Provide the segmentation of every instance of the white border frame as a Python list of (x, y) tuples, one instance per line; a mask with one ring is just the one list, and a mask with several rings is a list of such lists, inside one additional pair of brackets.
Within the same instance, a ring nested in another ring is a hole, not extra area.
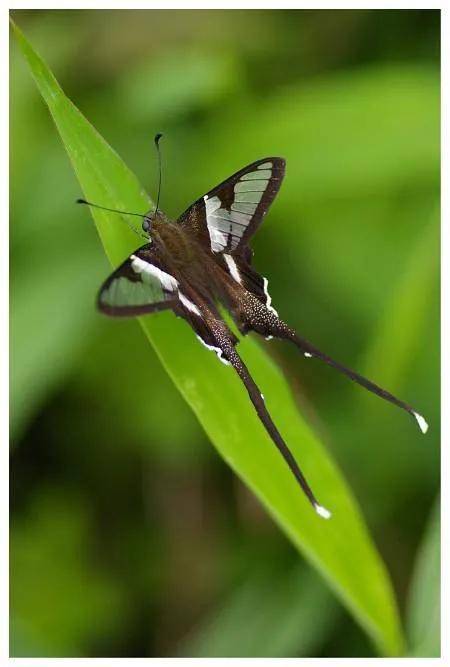
[[(9, 575), (8, 546), (9, 507), (8, 396), (8, 327), (8, 275), (9, 271), (8, 252), (8, 200), (9, 196), (8, 157), (9, 152), (5, 151), (3, 156), (0, 183), (2, 189), (3, 215), (0, 274), (0, 315), (3, 326), (1, 331), (2, 353), (0, 393), (3, 417), (1, 421), (2, 437), (2, 458), (0, 486), (0, 596), (1, 606), (0, 629), (0, 664), (14, 663), (18, 667), (48, 667), (49, 663), (56, 665), (68, 665), (75, 662), (82, 667), (94, 664), (98, 667), (127, 664), (132, 660), (134, 666), (148, 664), (150, 660), (155, 665), (181, 664), (187, 667), (197, 666), (199, 662), (209, 665), (223, 664), (224, 660), (249, 664), (279, 665), (280, 659), (157, 658), (9, 658), (9, 608), (8, 585)], [(214, 2), (152, 2), (145, 0), (139, 2), (105, 1), (47, 2), (10, 2), (8, 7), (1, 8), (3, 21), (1, 25), (0, 42), (4, 57), (0, 61), (0, 75), (4, 101), (9, 100), (9, 10), (22, 9), (262, 9), (441, 9), (442, 79), (442, 184), (450, 183), (448, 164), (448, 115), (450, 92), (450, 39), (448, 2), (347, 2), (274, 2), (269, 0)], [(449, 504), (450, 493), (449, 464), (449, 426), (444, 419), (444, 405), (450, 406), (449, 376), (450, 372), (450, 352), (444, 341), (450, 341), (450, 311), (448, 304), (450, 277), (450, 256), (448, 223), (449, 217), (448, 195), (443, 187), (442, 198), (442, 321), (441, 327), (442, 345), (442, 462), (441, 466), (442, 508), (442, 538), (441, 591), (442, 603), (441, 626), (441, 658), (292, 658), (282, 659), (290, 662), (309, 663), (322, 660), (333, 665), (346, 665), (350, 662), (360, 665), (373, 665), (377, 660), (387, 667), (417, 663), (421, 665), (447, 665), (450, 658), (449, 632), (450, 628), (449, 552), (450, 537)], [(8, 107), (5, 102), (1, 107), (1, 146), (9, 147), (9, 120)]]

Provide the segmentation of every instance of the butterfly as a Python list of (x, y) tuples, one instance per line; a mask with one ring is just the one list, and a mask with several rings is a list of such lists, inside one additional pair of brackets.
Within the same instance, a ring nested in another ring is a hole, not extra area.
[[(409, 405), (367, 379), (326, 355), (297, 333), (281, 319), (272, 304), (267, 279), (254, 268), (251, 241), (261, 224), (280, 188), (285, 174), (285, 159), (278, 157), (265, 157), (250, 164), (234, 174), (198, 199), (182, 213), (176, 222), (169, 219), (159, 208), (159, 188), (156, 208), (142, 216), (142, 230), (148, 241), (127, 258), (104, 282), (98, 293), (97, 306), (102, 313), (115, 317), (137, 316), (169, 309), (189, 324), (200, 342), (209, 350), (214, 351), (221, 362), (231, 366), (244, 384), (258, 417), (289, 467), (309, 501), (320, 516), (330, 518), (330, 512), (318, 502), (295, 459), (269, 414), (262, 394), (236, 348), (239, 341), (219, 313), (218, 303), (228, 310), (242, 336), (253, 331), (267, 339), (274, 338), (287, 340), (294, 344), (304, 356), (318, 358), (377, 395), (410, 413), (425, 434), (428, 427), (426, 420)], [(158, 142), (161, 135), (156, 135), (155, 142), (159, 151)], [(77, 201), (96, 207), (84, 200)]]

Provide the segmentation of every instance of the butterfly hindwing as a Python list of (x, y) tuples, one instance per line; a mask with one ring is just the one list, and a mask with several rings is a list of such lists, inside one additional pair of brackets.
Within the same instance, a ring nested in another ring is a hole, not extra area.
[(239, 255), (233, 255), (223, 254), (217, 260), (233, 280), (254, 296), (272, 312), (277, 314), (271, 304), (272, 300), (268, 290), (268, 280), (260, 274), (251, 266), (250, 261)]
[(167, 308), (174, 308), (178, 302), (178, 282), (165, 268), (157, 258), (151, 244), (147, 244), (139, 249), (124, 261), (122, 265), (111, 274), (99, 290), (97, 302), (98, 307), (103, 313), (113, 316), (131, 316), (149, 313)]
[(285, 165), (284, 159), (276, 157), (267, 157), (254, 162), (238, 172), (200, 198), (181, 215), (178, 221), (214, 253), (226, 253), (250, 256), (248, 242), (257, 229), (279, 189), (284, 175)]

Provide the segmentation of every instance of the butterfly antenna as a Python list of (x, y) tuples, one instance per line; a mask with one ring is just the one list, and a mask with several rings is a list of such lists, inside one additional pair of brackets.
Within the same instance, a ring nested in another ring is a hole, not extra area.
[(81, 204), (87, 205), (91, 207), (94, 207), (111, 212), (135, 216), (143, 218), (146, 215), (139, 213), (130, 212), (126, 211), (117, 209), (110, 208), (95, 204), (80, 198), (76, 200), (76, 203)]
[(160, 149), (159, 142), (162, 137), (162, 133), (157, 133), (155, 136), (154, 141), (157, 151), (158, 155), (159, 173), (159, 179), (157, 199), (155, 214), (156, 214), (159, 208), (160, 195), (161, 191), (162, 176), (162, 172), (161, 153)]
[[(120, 214), (134, 216), (142, 218), (146, 216), (143, 214), (137, 213), (120, 210), (102, 206), (87, 201), (80, 198), (76, 200), (76, 203), (86, 205), (90, 207), (94, 207), (103, 210)], [(124, 220), (127, 225), (134, 233), (143, 238), (148, 238), (142, 234), (132, 225), (128, 221)]]

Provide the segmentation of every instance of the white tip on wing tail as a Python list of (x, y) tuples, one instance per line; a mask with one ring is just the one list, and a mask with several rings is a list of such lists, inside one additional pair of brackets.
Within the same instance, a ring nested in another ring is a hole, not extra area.
[(414, 411), (414, 416), (418, 424), (420, 429), (424, 434), (427, 432), (428, 428), (428, 424), (424, 418), (424, 417), (419, 414), (415, 412)]
[(319, 516), (320, 516), (325, 519), (330, 519), (331, 515), (331, 512), (322, 506), (316, 503), (314, 505), (315, 510)]

